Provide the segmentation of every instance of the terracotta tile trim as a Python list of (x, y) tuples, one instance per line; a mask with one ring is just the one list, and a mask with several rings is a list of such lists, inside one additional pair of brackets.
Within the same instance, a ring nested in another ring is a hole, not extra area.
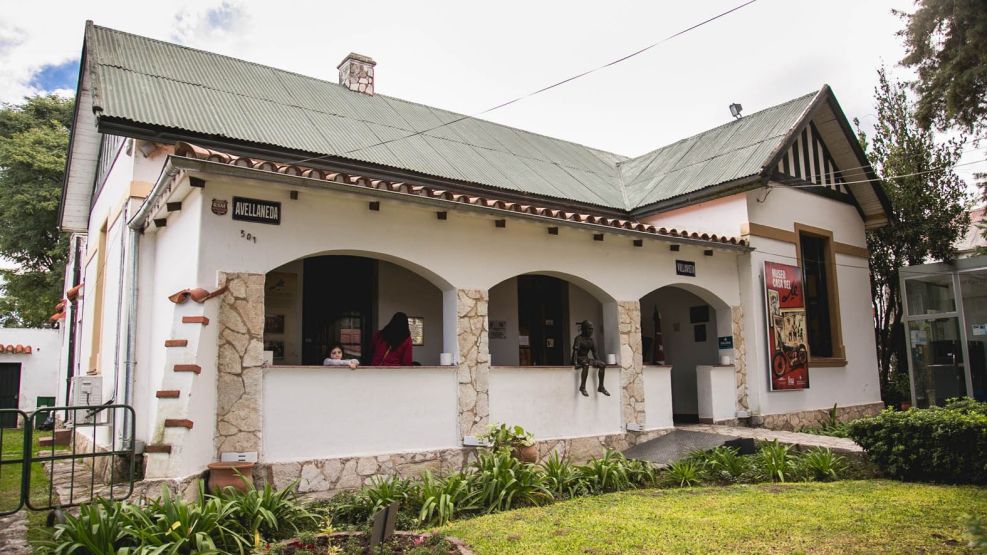
[(373, 179), (369, 177), (288, 164), (281, 164), (266, 160), (237, 156), (180, 141), (176, 143), (175, 155), (195, 159), (283, 174), (327, 181), (365, 188), (369, 188), (429, 198), (433, 198), (473, 205), (581, 223), (600, 225), (670, 237), (677, 237), (733, 245), (746, 246), (746, 240), (713, 234), (690, 232), (673, 228), (657, 227), (637, 221), (542, 207), (517, 202), (464, 194), (416, 184)]
[(176, 364), (173, 369), (173, 371), (178, 372), (193, 372), (196, 374), (201, 374), (201, 366), (194, 364)]
[(172, 446), (167, 444), (150, 444), (145, 446), (144, 453), (157, 453), (170, 454), (172, 451)]
[(185, 347), (188, 343), (188, 339), (169, 339), (165, 341), (165, 347)]
[(164, 427), (180, 427), (188, 429), (193, 429), (193, 421), (188, 419), (165, 419), (164, 423)]
[(180, 398), (180, 390), (159, 390), (155, 393), (157, 398)]
[(182, 323), (200, 324), (204, 326), (208, 325), (209, 321), (208, 317), (202, 316), (183, 316)]

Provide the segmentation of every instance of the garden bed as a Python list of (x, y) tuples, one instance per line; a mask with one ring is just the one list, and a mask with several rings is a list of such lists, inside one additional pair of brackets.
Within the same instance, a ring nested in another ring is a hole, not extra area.
[[(370, 552), (369, 538), (366, 533), (353, 531), (318, 535), (311, 538), (290, 540), (270, 547), (261, 553), (288, 555), (302, 555), (308, 553), (334, 553), (340, 555), (362, 555)], [(396, 531), (394, 536), (382, 543), (378, 551), (383, 554), (394, 555), (473, 555), (473, 553), (461, 539), (429, 533), (419, 533)]]

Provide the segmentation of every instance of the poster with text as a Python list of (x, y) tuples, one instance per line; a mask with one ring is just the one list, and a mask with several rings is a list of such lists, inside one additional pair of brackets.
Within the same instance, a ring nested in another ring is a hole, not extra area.
[(766, 317), (768, 336), (768, 360), (770, 364), (769, 376), (772, 391), (808, 389), (809, 383), (805, 303), (802, 285), (802, 275), (799, 267), (771, 262), (765, 262), (764, 275), (766, 306)]

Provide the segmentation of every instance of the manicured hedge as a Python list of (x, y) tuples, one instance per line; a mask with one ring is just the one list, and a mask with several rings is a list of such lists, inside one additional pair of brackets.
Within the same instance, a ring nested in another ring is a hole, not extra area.
[(987, 403), (977, 403), (971, 400), (960, 400), (948, 404), (946, 408), (912, 409), (902, 412), (888, 410), (875, 417), (854, 421), (849, 426), (849, 436), (865, 449), (869, 458), (889, 477), (909, 481), (987, 484)]

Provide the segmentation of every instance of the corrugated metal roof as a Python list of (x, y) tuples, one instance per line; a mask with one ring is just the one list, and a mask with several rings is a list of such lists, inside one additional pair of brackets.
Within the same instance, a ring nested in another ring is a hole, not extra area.
[(95, 102), (102, 108), (101, 116), (324, 155), (331, 155), (486, 186), (624, 210), (648, 205), (760, 172), (767, 159), (812, 100), (814, 93), (745, 117), (633, 159), (506, 126), (461, 115), (383, 95), (367, 96), (333, 83), (232, 58), (91, 25), (87, 30), (88, 66), (96, 78)]

